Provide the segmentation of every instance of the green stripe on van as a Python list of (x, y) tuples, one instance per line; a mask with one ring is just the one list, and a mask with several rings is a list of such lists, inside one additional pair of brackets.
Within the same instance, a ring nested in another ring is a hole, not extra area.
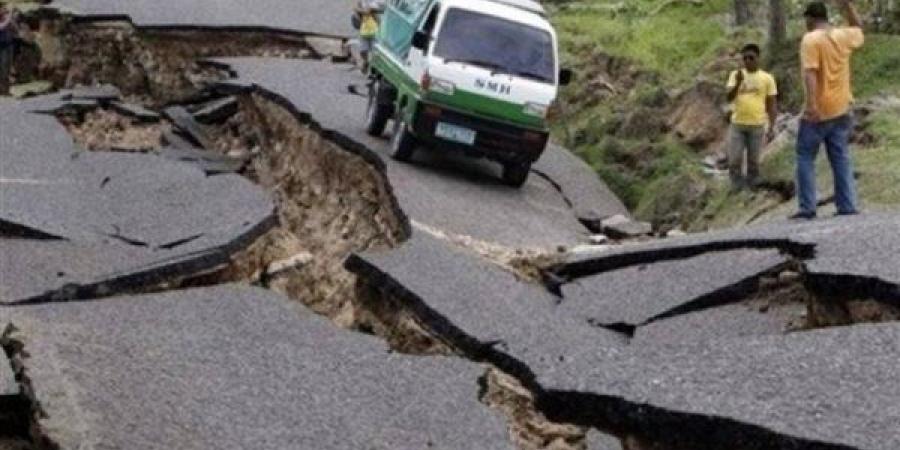
[(454, 109), (487, 119), (492, 119), (518, 126), (541, 130), (545, 129), (545, 122), (543, 118), (533, 116), (525, 114), (523, 105), (505, 101), (470, 92), (457, 88), (452, 95), (448, 95), (435, 92), (428, 92), (425, 99)]

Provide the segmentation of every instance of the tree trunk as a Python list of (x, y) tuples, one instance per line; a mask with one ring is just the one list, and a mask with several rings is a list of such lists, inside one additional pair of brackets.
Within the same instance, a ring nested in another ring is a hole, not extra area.
[(740, 26), (745, 25), (750, 22), (751, 18), (752, 18), (749, 0), (734, 0), (735, 18), (735, 25)]
[(785, 42), (787, 33), (786, 13), (785, 9), (784, 0), (769, 0), (770, 11), (769, 34), (769, 40), (771, 48), (777, 48)]

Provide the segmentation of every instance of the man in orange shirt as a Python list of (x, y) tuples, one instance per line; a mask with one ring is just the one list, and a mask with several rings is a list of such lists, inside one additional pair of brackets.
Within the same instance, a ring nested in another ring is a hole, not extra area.
[(852, 101), (850, 60), (853, 51), (862, 46), (864, 39), (860, 18), (851, 0), (838, 0), (839, 6), (850, 25), (846, 27), (834, 27), (829, 24), (827, 7), (821, 2), (814, 2), (808, 5), (804, 13), (808, 31), (802, 39), (800, 52), (803, 77), (806, 90), (806, 107), (800, 125), (797, 143), (797, 182), (799, 211), (790, 218), (797, 219), (812, 219), (816, 217), (816, 189), (815, 160), (819, 149), (824, 142), (833, 174), (836, 206), (838, 215), (852, 215), (858, 213), (853, 167), (849, 146), (849, 139), (852, 129), (851, 105)]

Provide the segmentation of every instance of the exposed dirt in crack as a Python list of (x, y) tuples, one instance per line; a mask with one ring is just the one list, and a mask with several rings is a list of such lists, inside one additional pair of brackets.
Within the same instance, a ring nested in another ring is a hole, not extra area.
[(163, 133), (172, 128), (167, 122), (161, 121), (154, 123), (142, 123), (113, 111), (99, 108), (79, 114), (59, 114), (58, 118), (67, 129), (77, 144), (83, 148), (94, 151), (102, 150), (147, 151), (161, 147)]
[[(506, 417), (511, 441), (521, 450), (582, 450), (586, 448), (585, 438), (587, 429), (564, 423), (558, 423), (551, 421), (538, 411), (534, 401), (534, 394), (514, 377), (490, 365), (481, 380), (480, 399), (482, 403)], [(385, 289), (370, 284), (361, 279), (357, 283), (357, 293), (355, 300), (361, 313), (358, 317), (357, 328), (361, 331), (374, 334), (386, 340), (393, 350), (412, 355), (454, 355), (465, 357), (461, 350), (454, 348), (453, 344), (432, 333), (403, 305), (403, 301), (397, 298)]]
[(40, 63), (31, 65), (34, 73), (24, 74), (29, 79), (39, 78), (49, 80), (58, 88), (68, 88), (83, 85), (111, 84), (117, 86), (129, 101), (157, 106), (183, 101), (191, 97), (209, 83), (226, 78), (228, 74), (220, 66), (203, 63), (203, 58), (249, 56), (291, 58), (305, 58), (320, 57), (308, 43), (306, 37), (287, 33), (260, 31), (201, 29), (184, 30), (139, 28), (126, 21), (80, 21), (67, 16), (29, 18), (36, 53)]
[[(230, 130), (237, 141), (260, 149), (245, 174), (276, 196), (280, 225), (233, 258), (233, 262), (218, 275), (219, 281), (240, 280), (256, 280), (274, 264), (302, 255), (297, 264), (268, 281), (268, 287), (301, 301), (315, 311), (327, 316), (340, 325), (351, 328), (356, 322), (354, 304), (356, 277), (343, 268), (344, 259), (352, 252), (392, 248), (406, 238), (403, 220), (398, 213), (384, 173), (360, 157), (323, 138), (309, 125), (301, 123), (291, 112), (258, 94), (247, 94), (240, 97), (240, 112), (220, 129)], [(227, 145), (219, 151), (229, 151), (227, 142), (235, 142), (225, 136), (216, 140)]]
[(17, 398), (10, 401), (0, 403), (0, 450), (41, 450), (58, 448), (45, 435), (39, 427), (37, 419), (43, 415), (43, 411), (35, 399), (28, 374), (26, 364), (29, 355), (25, 350), (23, 342), (17, 339), (15, 335), (18, 330), (11, 324), (0, 324), (5, 327), (0, 333), (0, 349), (4, 352), (10, 363), (21, 392)]
[(513, 441), (519, 449), (526, 450), (585, 450), (587, 429), (569, 424), (552, 422), (537, 410), (532, 393), (513, 377), (495, 368), (489, 368), (484, 377), (481, 401), (493, 409), (501, 412), (510, 420), (509, 431)]

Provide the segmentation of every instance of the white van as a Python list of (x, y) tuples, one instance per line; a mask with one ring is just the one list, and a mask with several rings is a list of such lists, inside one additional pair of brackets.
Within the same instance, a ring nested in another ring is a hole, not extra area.
[(392, 157), (408, 161), (420, 142), (435, 148), (462, 152), (470, 156), (485, 157), (503, 164), (503, 179), (508, 184), (519, 187), (526, 181), (532, 163), (540, 157), (548, 141), (547, 111), (557, 97), (559, 85), (568, 83), (571, 73), (559, 68), (556, 33), (548, 21), (541, 5), (531, 0), (388, 0), (378, 35), (370, 56), (371, 78), (366, 128), (371, 135), (381, 135), (389, 119), (395, 119), (391, 145)]

